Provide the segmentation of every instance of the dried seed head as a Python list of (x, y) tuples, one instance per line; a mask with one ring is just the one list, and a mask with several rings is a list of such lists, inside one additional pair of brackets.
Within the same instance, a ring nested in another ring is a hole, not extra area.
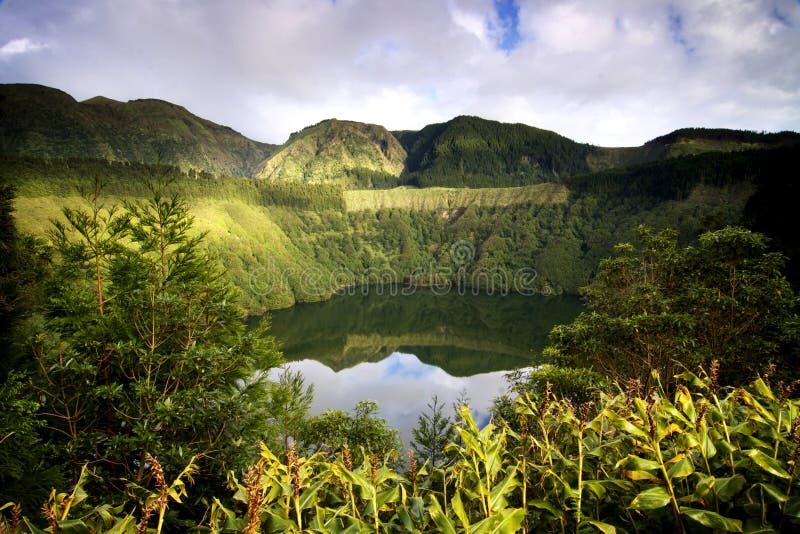
[(797, 468), (800, 461), (800, 416), (793, 419), (789, 437), (793, 442), (795, 446), (795, 449), (792, 456), (793, 465), (792, 466), (792, 473), (794, 473)]
[(407, 451), (409, 459), (410, 473), (410, 478), (413, 485), (416, 485), (417, 479), (417, 474), (418, 464), (412, 449), (408, 449)]
[(523, 441), (527, 439), (529, 430), (528, 419), (527, 415), (521, 413), (520, 418), (521, 437)]
[(700, 402), (695, 423), (695, 431), (699, 431), (705, 416), (708, 406), (706, 402)]
[(371, 481), (374, 486), (377, 479), (378, 461), (376, 455), (373, 453), (370, 454), (371, 477)]
[(575, 409), (573, 405), (571, 400), (568, 398), (564, 398), (561, 404), (565, 406), (570, 413), (574, 416), (575, 414)]
[(651, 395), (648, 400), (648, 403), (646, 411), (647, 416), (649, 425), (649, 432), (652, 440), (656, 440), (656, 425), (653, 418), (652, 413), (654, 408), (655, 398)]
[(159, 492), (159, 496), (154, 506), (159, 510), (167, 505), (168, 495), (168, 490), (163, 469), (159, 461), (155, 457), (148, 453), (145, 453), (145, 461), (150, 464), (151, 471), (155, 480), (156, 487)]
[(348, 471), (352, 471), (352, 460), (349, 447), (346, 443), (343, 447), (343, 460), (345, 467)]
[(798, 386), (800, 386), (800, 379), (797, 379), (792, 382), (784, 389), (782, 381), (779, 385), (779, 389), (781, 393), (779, 405), (783, 405), (788, 398), (792, 395)]
[(55, 513), (52, 508), (48, 503), (44, 503), (42, 507), (42, 513), (47, 520), (50, 526), (53, 533), (58, 533), (60, 531)]
[(13, 532), (18, 528), (21, 523), (22, 519), (22, 503), (17, 503), (11, 508), (10, 517), (10, 526)]
[(540, 420), (544, 420), (547, 411), (549, 406), (549, 402), (550, 396), (552, 392), (552, 384), (549, 382), (547, 382), (543, 397), (538, 410)]
[(300, 491), (299, 459), (296, 450), (295, 443), (293, 442), (287, 454), (287, 465), (292, 482), (293, 494), (295, 498), (299, 497)]
[(260, 523), (260, 511), (262, 496), (261, 492), (262, 470), (262, 461), (259, 461), (257, 464), (249, 467), (245, 475), (245, 487), (248, 499), (247, 520), (247, 524), (243, 532), (246, 534), (254, 534), (259, 531)]
[(771, 387), (770, 380), (770, 378), (775, 371), (777, 367), (774, 363), (770, 363), (767, 368), (765, 372), (763, 377), (763, 381), (767, 384), (768, 387)]
[(142, 514), (138, 523), (137, 524), (137, 534), (146, 534), (148, 526), (148, 523), (154, 507), (154, 503), (151, 503), (151, 505), (145, 506), (142, 510)]
[(636, 378), (626, 380), (626, 396), (627, 402), (629, 406), (632, 404), (634, 399), (641, 397), (642, 391), (642, 384), (641, 379)]
[(711, 361), (709, 375), (711, 382), (711, 388), (712, 394), (716, 394), (718, 390), (719, 386), (719, 373), (720, 363), (717, 359)]
[(590, 401), (580, 405), (579, 411), (580, 415), (580, 425), (582, 429), (584, 427), (594, 406), (594, 401)]

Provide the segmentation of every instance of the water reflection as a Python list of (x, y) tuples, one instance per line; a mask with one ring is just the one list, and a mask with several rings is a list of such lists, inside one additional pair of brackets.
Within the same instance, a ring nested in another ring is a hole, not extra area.
[(476, 420), (488, 422), (488, 410), (494, 397), (504, 392), (506, 384), (503, 371), (476, 374), (468, 377), (456, 377), (435, 366), (423, 363), (415, 355), (396, 352), (378, 362), (367, 362), (336, 372), (325, 365), (313, 360), (290, 362), (288, 366), (303, 373), (308, 383), (314, 383), (314, 400), (311, 410), (312, 414), (318, 414), (328, 409), (351, 410), (359, 400), (376, 400), (380, 407), (379, 416), (387, 419), (392, 426), (400, 431), (405, 446), (410, 445), (411, 429), (416, 426), (418, 415), (426, 410), (426, 406), (435, 394), (451, 416), (450, 406), (466, 391)]
[(412, 429), (434, 394), (448, 408), (464, 389), (477, 419), (486, 421), (491, 400), (506, 389), (505, 372), (534, 365), (553, 325), (572, 321), (582, 308), (577, 298), (456, 294), (438, 295), (422, 290), (410, 295), (362, 294), (340, 296), (326, 302), (302, 305), (273, 313), (271, 331), (281, 343), (288, 365), (300, 371), (316, 387), (312, 415), (331, 409), (351, 410), (359, 400), (376, 400), (381, 408), (380, 415), (401, 432), (407, 446)]

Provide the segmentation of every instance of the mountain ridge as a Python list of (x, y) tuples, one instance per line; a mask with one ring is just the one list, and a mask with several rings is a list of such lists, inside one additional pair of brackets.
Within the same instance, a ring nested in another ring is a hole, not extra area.
[(219, 125), (191, 113), (184, 107), (159, 99), (140, 99), (123, 102), (100, 96), (79, 102), (63, 91), (43, 86), (28, 84), (0, 84), (0, 151), (4, 155), (49, 158), (92, 157), (114, 161), (128, 161), (174, 165), (182, 169), (246, 177), (275, 150), (275, 146), (250, 140), (229, 127)]
[(77, 157), (174, 165), (182, 170), (281, 181), (316, 182), (337, 182), (350, 189), (392, 188), (401, 185), (455, 187), (509, 187), (556, 181), (561, 182), (570, 177), (707, 152), (726, 152), (800, 144), (800, 134), (793, 132), (764, 133), (710, 128), (683, 128), (655, 138), (637, 147), (604, 147), (580, 143), (551, 131), (520, 123), (507, 123), (464, 115), (414, 131), (390, 131), (381, 125), (328, 118), (294, 133), (280, 146), (252, 140), (232, 129), (195, 115), (180, 105), (158, 99), (138, 99), (122, 102), (101, 95), (79, 102), (62, 90), (31, 84), (0, 84), (0, 155), (51, 158)]

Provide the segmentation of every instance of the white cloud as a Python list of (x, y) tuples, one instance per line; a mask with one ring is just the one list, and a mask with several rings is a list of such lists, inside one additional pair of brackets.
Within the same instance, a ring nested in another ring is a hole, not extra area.
[(47, 48), (47, 46), (43, 44), (35, 42), (27, 38), (17, 38), (9, 41), (0, 48), (0, 57), (9, 57), (33, 52)]
[(422, 363), (416, 356), (410, 354), (394, 353), (387, 358), (377, 363), (364, 363), (336, 372), (314, 360), (306, 360), (285, 364), (294, 370), (300, 370), (308, 384), (314, 384), (314, 398), (310, 415), (317, 415), (328, 409), (352, 410), (357, 402), (364, 399), (377, 401), (380, 408), (378, 416), (387, 419), (392, 427), (399, 430), (406, 447), (410, 444), (412, 428), (416, 426), (418, 416), (427, 410), (427, 405), (435, 394), (450, 416), (450, 406), (466, 392), (475, 419), (484, 422), (488, 419), (492, 400), (507, 390), (505, 372), (484, 373), (468, 377), (454, 377), (437, 367)]
[[(392, 129), (416, 128), (464, 113), (547, 128), (581, 141), (607, 145), (634, 145), (682, 126), (721, 126), (764, 130), (799, 129), (800, 108), (800, 4), (793, 0), (728, 1), (700, 0), (548, 1), (518, 0), (520, 43), (510, 54), (497, 49), (497, 18), (492, 0), (407, 0), (403, 3), (385, 0), (242, 0), (233, 5), (225, 2), (164, 2), (157, 0), (121, 3), (108, 0), (42, 1), (7, 0), (0, 5), (0, 42), (11, 51), (53, 42), (48, 54), (18, 54), (0, 65), (0, 82), (32, 82), (58, 87), (81, 99), (101, 94), (121, 100), (150, 97), (167, 99), (261, 141), (282, 142), (294, 131), (328, 117), (376, 122)], [(24, 35), (27, 42), (10, 45)]]

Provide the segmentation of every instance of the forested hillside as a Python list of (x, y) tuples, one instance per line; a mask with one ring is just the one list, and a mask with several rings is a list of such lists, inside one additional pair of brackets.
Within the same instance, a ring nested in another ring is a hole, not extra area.
[(252, 176), (261, 162), (275, 151), (275, 146), (250, 140), (232, 129), (195, 116), (181, 106), (154, 99), (135, 100), (124, 103), (99, 96), (80, 103), (64, 92), (43, 86), (24, 84), (0, 84), (0, 155), (27, 156), (39, 158), (90, 158), (174, 165), (184, 170), (197, 170), (237, 176)]
[(337, 183), (348, 189), (386, 189), (402, 185), (476, 188), (523, 186), (563, 180), (596, 171), (613, 170), (688, 155), (793, 146), (800, 144), (800, 135), (791, 131), (772, 134), (718, 129), (681, 129), (652, 140), (638, 147), (599, 147), (575, 142), (556, 133), (522, 124), (509, 124), (463, 115), (444, 123), (429, 125), (418, 131), (389, 132), (382, 126), (335, 119), (326, 120), (295, 133), (279, 146), (253, 141), (224, 126), (199, 118), (178, 105), (151, 99), (120, 102), (99, 96), (80, 103), (62, 91), (37, 85), (13, 84), (0, 86), (0, 155), (52, 159), (87, 158), (171, 165), (189, 171), (281, 181)]
[[(551, 183), (510, 189), (424, 189), (404, 188), (386, 191), (349, 191), (339, 185), (216, 177), (208, 174), (184, 173), (172, 167), (84, 160), (4, 159), (1, 176), (17, 188), (16, 217), (21, 230), (43, 236), (63, 205), (77, 205), (80, 189), (88, 189), (96, 176), (105, 182), (104, 195), (116, 199), (141, 198), (148, 194), (146, 181), (172, 181), (171, 188), (188, 198), (198, 231), (207, 231), (206, 246), (221, 258), (230, 278), (241, 290), (246, 308), (253, 312), (288, 306), (295, 302), (327, 299), (342, 286), (388, 282), (423, 285), (454, 283), (494, 290), (516, 290), (550, 293), (574, 293), (591, 279), (600, 259), (609, 255), (617, 242), (630, 240), (637, 225), (677, 228), (682, 243), (691, 242), (700, 232), (736, 223), (774, 228), (778, 248), (795, 257), (797, 248), (788, 226), (776, 226), (773, 205), (786, 206), (797, 148), (788, 147), (775, 150), (685, 156), (620, 171), (611, 171), (574, 177), (564, 185)], [(765, 201), (754, 205), (755, 197)]]
[(586, 158), (591, 151), (590, 145), (579, 144), (556, 133), (521, 124), (506, 124), (474, 117), (462, 116), (443, 124), (430, 125), (417, 132), (400, 132), (396, 134), (408, 153), (406, 168), (409, 180), (419, 186), (494, 187), (535, 184), (544, 181), (555, 181), (559, 178), (590, 171)]

